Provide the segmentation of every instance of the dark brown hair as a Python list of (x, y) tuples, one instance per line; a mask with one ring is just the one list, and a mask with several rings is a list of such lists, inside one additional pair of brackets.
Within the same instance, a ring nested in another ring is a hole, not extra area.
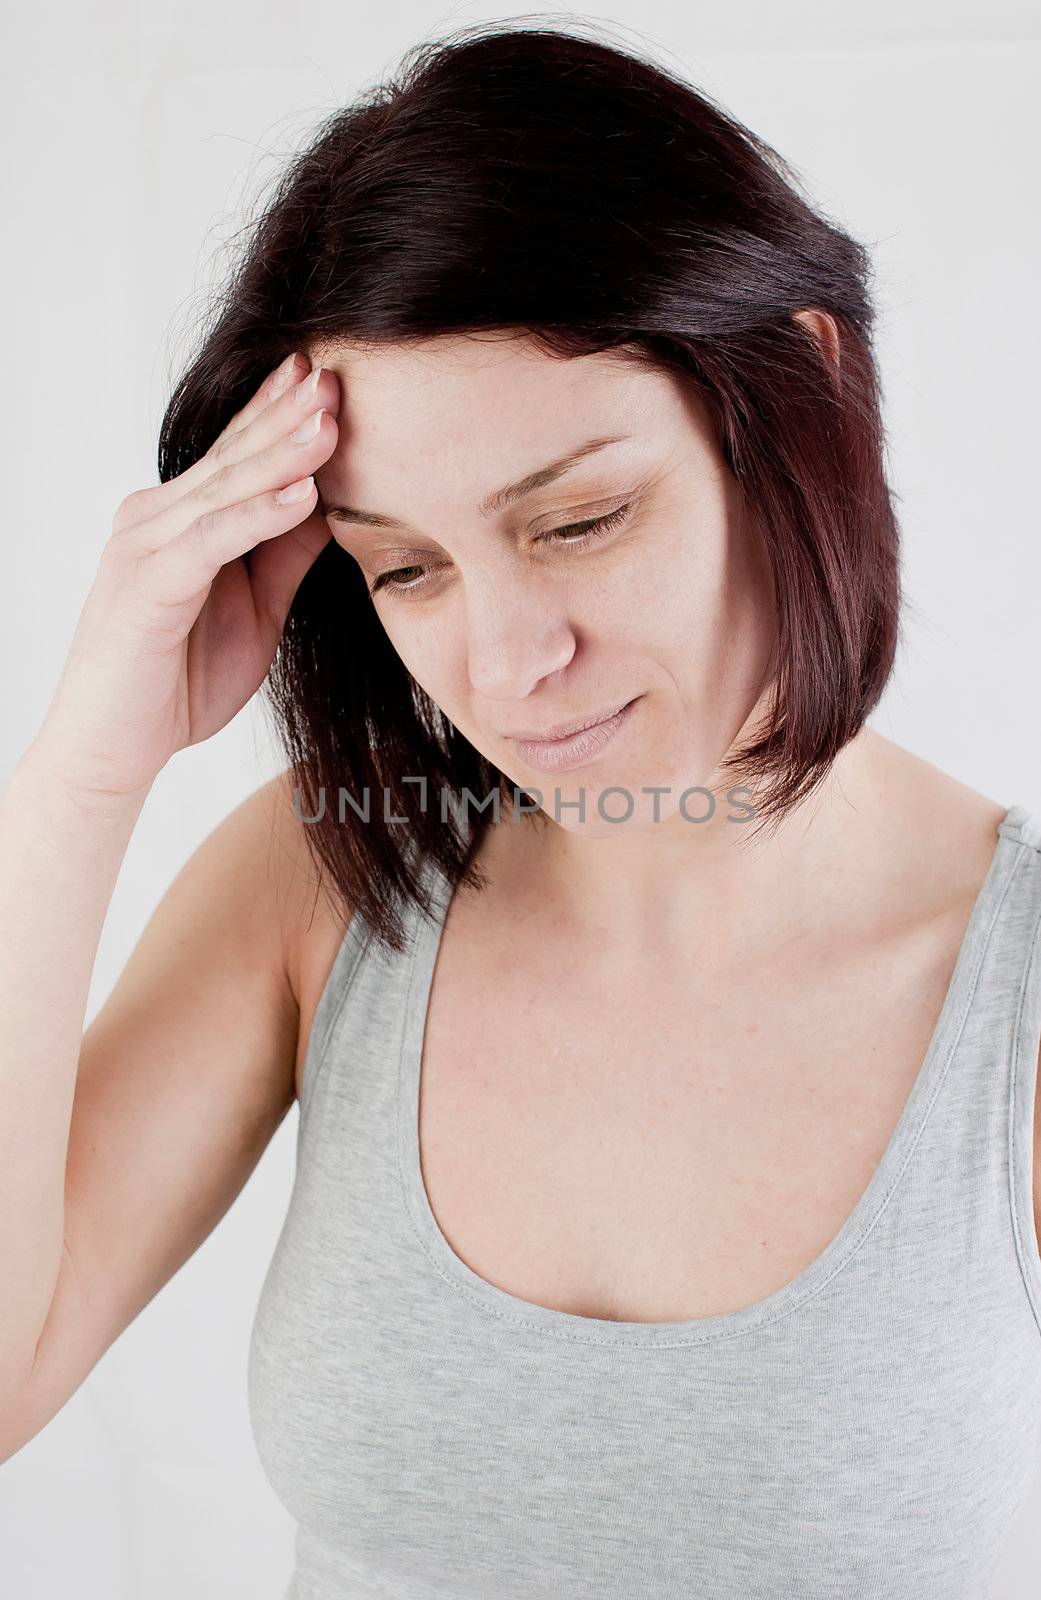
[[(879, 700), (895, 660), (899, 608), (898, 529), (886, 477), (867, 250), (806, 201), (789, 167), (773, 149), (673, 72), (579, 30), (484, 23), (414, 47), (391, 79), (328, 117), (302, 154), (293, 156), (255, 227), (200, 351), (172, 394), (160, 431), (159, 480), (175, 477), (201, 457), (275, 364), (290, 351), (342, 340), (368, 346), (478, 330), (514, 330), (558, 358), (612, 351), (692, 383), (707, 403), (724, 461), (745, 493), (768, 549), (778, 603), (776, 673), (768, 727), (724, 764), (753, 783), (756, 816), (777, 818), (812, 790)], [(330, 541), (300, 584), (266, 686), (300, 799), (306, 831), (317, 866), (327, 868), (341, 906), (360, 911), (375, 935), (400, 951), (404, 902), (428, 905), (419, 873), (430, 858), (455, 882), (483, 882), (471, 860), (491, 815), (478, 809), (470, 829), (430, 797), (499, 794), (507, 807), (522, 791), (468, 742), (417, 684), (386, 637), (354, 558)], [(833, 316), (841, 344), (837, 372), (793, 311), (817, 307)], [(373, 806), (367, 824), (337, 814), (340, 788)]]

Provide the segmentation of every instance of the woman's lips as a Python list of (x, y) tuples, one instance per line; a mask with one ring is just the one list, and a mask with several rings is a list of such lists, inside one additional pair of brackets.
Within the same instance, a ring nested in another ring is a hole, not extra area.
[(598, 755), (628, 721), (640, 697), (636, 697), (607, 719), (577, 733), (555, 740), (530, 741), (515, 739), (511, 740), (522, 760), (531, 766), (544, 770), (565, 770), (581, 767)]

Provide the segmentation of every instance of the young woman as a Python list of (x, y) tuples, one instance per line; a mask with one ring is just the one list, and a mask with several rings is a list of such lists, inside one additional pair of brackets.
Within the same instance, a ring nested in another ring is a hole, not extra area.
[[(494, 28), (419, 50), (388, 87), (334, 116), (288, 173), (163, 424), (158, 483), (122, 503), (47, 719), (9, 781), (0, 808), (4, 1145), (0, 1167), (2, 1441), (8, 1457), (55, 1415), (104, 1351), (219, 1222), (294, 1100), (300, 1101), (296, 1182), (256, 1315), (248, 1371), (256, 1439), (273, 1485), (299, 1523), (293, 1597), (777, 1598), (981, 1597), (1037, 1466), (1041, 1421), (1041, 1265), (1034, 1111), (1041, 1017), (1041, 817), (968, 788), (867, 726), (892, 671), (898, 635), (899, 541), (885, 470), (864, 249), (805, 202), (773, 150), (661, 68), (576, 33)], [(290, 763), (214, 832), (166, 894), (105, 1007), (81, 1033), (93, 957), (120, 863), (151, 784), (175, 751), (216, 733), (265, 684)]]

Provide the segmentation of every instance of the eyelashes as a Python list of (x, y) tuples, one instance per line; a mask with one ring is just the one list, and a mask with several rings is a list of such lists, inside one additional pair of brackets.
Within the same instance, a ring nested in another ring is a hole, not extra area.
[[(584, 548), (602, 538), (626, 520), (633, 502), (627, 502), (607, 515), (562, 526), (537, 536), (533, 543), (559, 545), (566, 548)], [(427, 586), (425, 576), (406, 583), (401, 581), (401, 574), (423, 573), (425, 569), (417, 565), (392, 570), (378, 576), (368, 588), (370, 596), (385, 589), (397, 594), (410, 595)]]

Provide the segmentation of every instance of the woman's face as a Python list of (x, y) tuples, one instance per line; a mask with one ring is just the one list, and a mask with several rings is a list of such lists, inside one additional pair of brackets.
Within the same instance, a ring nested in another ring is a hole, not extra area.
[[(521, 337), (445, 337), (368, 352), (344, 344), (311, 352), (341, 380), (338, 449), (315, 477), (333, 536), (358, 563), (387, 635), (409, 672), (471, 744), (521, 788), (542, 796), (542, 810), (567, 830), (599, 836), (674, 819), (683, 790), (707, 783), (763, 696), (774, 640), (774, 603), (769, 570), (734, 479), (723, 463), (701, 401), (676, 379), (603, 355), (561, 361), (542, 353)], [(594, 717), (636, 699), (613, 738), (580, 765), (549, 771), (528, 760), (511, 738)], [(704, 816), (708, 802), (696, 794), (685, 801), (691, 817)]]

